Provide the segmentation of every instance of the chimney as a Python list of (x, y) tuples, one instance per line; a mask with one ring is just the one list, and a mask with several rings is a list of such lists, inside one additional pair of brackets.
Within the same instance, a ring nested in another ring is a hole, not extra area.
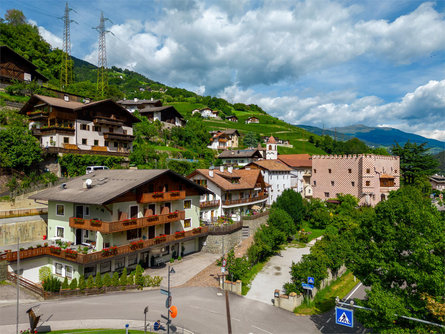
[(227, 170), (228, 170), (229, 173), (232, 173), (233, 171), (233, 167), (231, 166), (229, 166)]
[(83, 188), (86, 189), (90, 189), (92, 185), (92, 180), (88, 178), (89, 179), (86, 179), (83, 183)]
[(138, 102), (138, 98), (134, 98), (134, 102)]
[(224, 166), (223, 165), (219, 167), (220, 171), (220, 172), (224, 172)]
[(68, 95), (64, 95), (64, 101), (69, 102), (69, 100), (70, 100)]
[(214, 175), (214, 173), (213, 169), (209, 169), (209, 175), (212, 179)]

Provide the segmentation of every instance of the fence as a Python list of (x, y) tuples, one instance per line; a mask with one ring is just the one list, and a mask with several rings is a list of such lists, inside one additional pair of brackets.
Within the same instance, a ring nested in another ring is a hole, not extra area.
[[(19, 277), (19, 282), (20, 286), (29, 290), (43, 297), (44, 297), (45, 294), (43, 288), (37, 285), (31, 281), (26, 279), (27, 278)], [(8, 272), (7, 276), (9, 281), (13, 282), (17, 284), (17, 277), (16, 273)]]
[(265, 216), (269, 215), (269, 211), (268, 210), (257, 214), (255, 214), (248, 216), (243, 216), (241, 217), (241, 221), (244, 220), (251, 220), (259, 218)]
[(208, 231), (210, 236), (211, 235), (221, 235), (228, 234), (241, 229), (242, 227), (242, 221), (240, 221), (232, 224), (216, 225), (208, 225), (209, 229)]

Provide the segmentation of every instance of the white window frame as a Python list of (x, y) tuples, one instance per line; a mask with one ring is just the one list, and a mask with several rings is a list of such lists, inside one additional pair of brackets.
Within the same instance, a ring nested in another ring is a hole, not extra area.
[[(54, 265), (54, 271), (55, 275), (63, 276), (63, 264), (61, 263), (55, 262)], [(58, 264), (60, 267), (60, 273), (57, 272), (57, 268)]]
[[(62, 226), (56, 226), (55, 232), (55, 236), (56, 238), (60, 238), (64, 239), (64, 229), (66, 229)], [(58, 230), (59, 228), (62, 229), (63, 235), (62, 237), (58, 236)]]
[[(184, 210), (187, 209), (191, 209), (192, 207), (192, 200), (190, 199), (185, 199), (183, 202), (183, 206)], [(190, 207), (188, 208), (185, 207), (185, 202), (190, 202)]]
[[(72, 279), (73, 277), (73, 266), (67, 265), (65, 265), (65, 275), (63, 275), (69, 279)], [(66, 269), (69, 268), (70, 268), (70, 274), (71, 273), (70, 275), (68, 274), (69, 270)]]
[[(59, 216), (64, 217), (65, 215), (65, 205), (63, 204), (56, 204), (56, 216)], [(63, 207), (63, 214), (59, 215), (61, 214), (58, 214), (58, 207), (61, 206)]]
[[(184, 228), (191, 228), (192, 226), (192, 219), (191, 218), (188, 218), (184, 219), (184, 226), (183, 224)], [(190, 221), (190, 226), (186, 226), (186, 221), (190, 220), (188, 221)]]

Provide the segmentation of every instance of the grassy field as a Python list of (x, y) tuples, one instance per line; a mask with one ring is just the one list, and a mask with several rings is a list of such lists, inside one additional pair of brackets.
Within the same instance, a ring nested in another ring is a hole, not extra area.
[(318, 229), (311, 227), (311, 226), (308, 222), (304, 221), (303, 222), (303, 227), (301, 227), (305, 230), (303, 231), (310, 232), (312, 233), (308, 236), (308, 242), (309, 242), (314, 239), (319, 237), (325, 233), (325, 229)]
[(269, 257), (263, 262), (261, 262), (254, 265), (242, 279), (242, 295), (246, 295), (250, 289), (250, 285), (253, 280), (258, 273), (262, 270), (265, 265), (269, 261)]
[(319, 291), (318, 292), (313, 300), (309, 302), (309, 306), (305, 303), (294, 309), (294, 313), (299, 314), (307, 315), (320, 314), (330, 310), (335, 307), (335, 299), (338, 295), (339, 298), (344, 298), (355, 285), (359, 283), (359, 280), (354, 281), (354, 277), (351, 272), (347, 271), (346, 273), (335, 281), (331, 283), (331, 285)]

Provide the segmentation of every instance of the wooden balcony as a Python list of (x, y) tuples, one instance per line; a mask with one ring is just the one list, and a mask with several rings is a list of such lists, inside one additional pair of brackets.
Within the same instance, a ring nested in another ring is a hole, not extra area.
[(96, 124), (101, 125), (107, 125), (118, 126), (123, 126), (124, 124), (124, 122), (120, 120), (110, 118), (106, 117), (99, 117), (99, 116), (94, 119), (93, 118), (93, 122), (96, 126)]
[[(135, 252), (148, 249), (153, 247), (157, 247), (186, 239), (191, 239), (208, 235), (208, 227), (202, 227), (198, 230), (194, 229), (186, 232), (182, 235), (176, 235), (174, 234), (166, 235), (165, 238), (159, 239), (154, 238), (147, 240), (143, 240), (140, 246), (136, 247), (132, 246), (129, 244), (115, 247), (115, 249), (110, 252), (106, 252), (100, 251), (87, 254), (82, 254), (75, 251), (59, 250), (49, 247), (44, 247), (20, 251), (20, 260), (34, 257), (48, 255), (63, 259), (80, 264), (87, 264), (97, 262), (126, 254), (134, 253)], [(6, 255), (6, 260), (10, 262), (17, 261), (17, 252), (8, 252)]]
[[(71, 135), (74, 134), (75, 130), (73, 127), (52, 126), (51, 126), (47, 127), (43, 127), (39, 129), (35, 129), (35, 130), (39, 130), (39, 134), (42, 135), (61, 134)], [(34, 132), (33, 130), (33, 134), (34, 136)]]
[(112, 233), (151, 226), (169, 223), (185, 219), (185, 211), (179, 211), (166, 214), (147, 216), (149, 217), (135, 218), (109, 222), (93, 220), (94, 219), (86, 219), (71, 217), (69, 220), (69, 226), (76, 228), (94, 231), (98, 231), (102, 233)]
[(223, 203), (224, 206), (228, 206), (240, 204), (244, 204), (265, 200), (269, 197), (268, 196), (267, 194), (263, 194), (255, 197), (246, 198), (234, 200), (224, 200)]
[(211, 200), (213, 201), (208, 201), (200, 202), (200, 206), (201, 210), (203, 208), (216, 207), (220, 205), (220, 200)]
[(27, 112), (27, 113), (29, 120), (33, 120), (48, 119), (49, 115), (49, 111), (39, 110), (37, 111), (31, 112)]
[(184, 200), (186, 197), (186, 193), (183, 189), (182, 191), (159, 192), (149, 193), (143, 193), (139, 195), (138, 200), (139, 203), (149, 203), (160, 202), (169, 201)]
[(131, 142), (134, 140), (135, 136), (126, 134), (106, 132), (105, 134), (104, 132), (104, 139), (107, 140), (114, 140)]

